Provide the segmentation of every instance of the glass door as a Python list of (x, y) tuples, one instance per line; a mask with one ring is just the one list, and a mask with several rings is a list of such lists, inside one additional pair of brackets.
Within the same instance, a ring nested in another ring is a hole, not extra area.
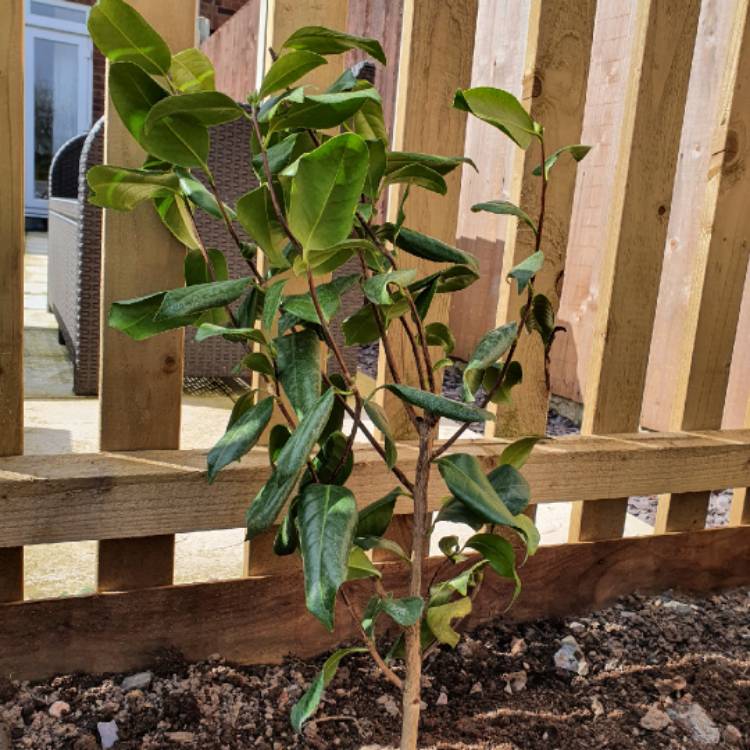
[(25, 49), (26, 65), (25, 100), (26, 138), (25, 168), (26, 172), (26, 212), (28, 216), (47, 217), (47, 208), (49, 167), (56, 152), (66, 141), (90, 128), (91, 112), (92, 47), (86, 29), (87, 7), (51, 0), (30, 0), (27, 5)]

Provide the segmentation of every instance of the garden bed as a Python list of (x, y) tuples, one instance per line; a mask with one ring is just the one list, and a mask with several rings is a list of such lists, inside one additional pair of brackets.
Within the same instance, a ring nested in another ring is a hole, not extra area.
[[(426, 667), (422, 747), (471, 750), (641, 748), (750, 748), (750, 588), (701, 599), (669, 593), (654, 597), (631, 596), (591, 616), (514, 625), (502, 622), (478, 628), (457, 650), (440, 653)], [(218, 656), (206, 662), (188, 663), (173, 654), (157, 656), (149, 672), (137, 675), (63, 676), (42, 684), (0, 682), (0, 749), (13, 748), (92, 750), (102, 746), (100, 732), (118, 730), (117, 750), (173, 748), (285, 750), (289, 748), (386, 748), (396, 741), (399, 719), (398, 698), (387, 683), (377, 678), (366, 658), (351, 658), (339, 672), (320, 710), (299, 738), (291, 732), (288, 712), (320, 664), (289, 659), (283, 666), (244, 667), (227, 664)], [(580, 651), (568, 640), (572, 658), (567, 671), (554, 663), (564, 638), (575, 639)]]

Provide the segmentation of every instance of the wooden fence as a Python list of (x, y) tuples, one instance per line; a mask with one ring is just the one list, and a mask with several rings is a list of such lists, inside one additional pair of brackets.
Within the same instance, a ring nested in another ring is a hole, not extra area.
[[(586, 610), (633, 591), (681, 587), (702, 591), (750, 583), (750, 507), (743, 488), (750, 485), (750, 429), (717, 430), (727, 378), (716, 373), (715, 363), (728, 357), (740, 306), (724, 292), (747, 261), (750, 214), (742, 204), (749, 193), (747, 108), (750, 61), (746, 0), (737, 2), (723, 87), (726, 117), (715, 122), (716, 159), (710, 166), (711, 189), (706, 199), (703, 272), (691, 277), (695, 319), (679, 327), (686, 351), (669, 433), (638, 433), (647, 362), (699, 8), (698, 0), (636, 0), (631, 59), (622, 106), (622, 125), (613, 174), (613, 203), (598, 283), (601, 290), (587, 375), (588, 407), (581, 436), (542, 441), (525, 468), (535, 503), (575, 502), (570, 543), (542, 548), (523, 569), (524, 591), (511, 616), (524, 619)], [(268, 476), (268, 458), (259, 447), (208, 486), (203, 452), (179, 451), (182, 334), (172, 333), (139, 345), (103, 328), (101, 453), (36, 457), (22, 455), (22, 346), (22, 1), (11, 0), (9, 17), (0, 29), (0, 122), (10, 137), (0, 138), (0, 167), (18, 178), (4, 180), (0, 210), (0, 420), (0, 538), (0, 673), (29, 678), (74, 670), (99, 671), (130, 669), (145, 664), (157, 649), (174, 646), (193, 659), (216, 652), (247, 663), (280, 659), (288, 652), (311, 655), (355, 634), (342, 612), (331, 636), (306, 613), (299, 569), (272, 558), (263, 539), (248, 549), (246, 578), (218, 582), (173, 586), (174, 533), (242, 527), (246, 504)], [(477, 20), (487, 3), (404, 0), (394, 143), (405, 149), (460, 153), (466, 138), (466, 118), (448, 107), (453, 89), (481, 79), (474, 43), (488, 32)], [(579, 139), (596, 10), (593, 0), (531, 1), (521, 91), (558, 146)], [(177, 283), (173, 251), (165, 231), (145, 211), (105, 218), (103, 305), (117, 296), (134, 296)], [(99, 540), (98, 594), (34, 602), (23, 601), (23, 547), (30, 544)], [(530, 368), (520, 409), (498, 414), (502, 436), (463, 443), (489, 468), (510, 435), (543, 430), (549, 400), (541, 373)], [(266, 45), (276, 46), (292, 27), (306, 22), (340, 27), (347, 16), (347, 0), (270, 0), (264, 9)], [(555, 292), (571, 226), (574, 170), (562, 166), (552, 189), (549, 247), (554, 270), (540, 281), (548, 292)], [(193, 44), (194, 0), (131, 0), (176, 48)], [(453, 243), (459, 229), (458, 175), (447, 198), (420, 197), (410, 216), (414, 225)], [(351, 487), (362, 506), (392, 489), (373, 450), (358, 447)], [(627, 496), (660, 495), (658, 532), (650, 537), (622, 538)], [(705, 530), (708, 492), (736, 487), (729, 528)], [(140, 158), (115, 119), (108, 120), (107, 156), (121, 162)], [(493, 581), (478, 598), (473, 621), (499, 614), (506, 600), (503, 582)], [(532, 199), (532, 159), (522, 153), (513, 163), (512, 194)], [(525, 251), (522, 237), (509, 225), (503, 268)], [(504, 283), (498, 291), (497, 320), (502, 323), (516, 307)], [(397, 590), (407, 583), (399, 565), (382, 561), (386, 583)], [(416, 453), (406, 429), (399, 431), (404, 469), (414, 468)], [(446, 491), (437, 475), (431, 485), (431, 509), (437, 509)], [(410, 506), (402, 500), (395, 511), (406, 520)], [(125, 255), (140, 272), (134, 276), (122, 262)], [(350, 12), (366, 0), (350, 0)]]

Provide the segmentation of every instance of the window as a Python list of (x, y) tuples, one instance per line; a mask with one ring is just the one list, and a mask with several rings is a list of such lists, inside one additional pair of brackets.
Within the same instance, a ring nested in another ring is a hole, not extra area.
[(85, 24), (87, 19), (87, 12), (84, 8), (78, 9), (66, 6), (55, 5), (39, 0), (32, 0), (30, 10), (32, 14), (61, 21), (71, 22), (81, 24)]

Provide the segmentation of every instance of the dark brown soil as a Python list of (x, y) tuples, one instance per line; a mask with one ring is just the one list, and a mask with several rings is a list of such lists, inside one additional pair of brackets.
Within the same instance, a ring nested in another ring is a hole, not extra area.
[[(501, 622), (479, 628), (454, 651), (439, 652), (427, 665), (424, 694), (423, 747), (471, 750), (563, 750), (705, 748), (684, 722), (668, 721), (662, 729), (644, 729), (640, 722), (652, 705), (668, 714), (698, 703), (715, 726), (716, 748), (750, 748), (750, 589), (702, 599), (670, 594), (654, 597), (633, 596), (588, 617), (514, 625)], [(300, 738), (294, 735), (288, 723), (289, 709), (321, 664), (289, 660), (284, 666), (240, 667), (224, 663), (219, 657), (193, 665), (167, 654), (154, 664), (151, 685), (124, 693), (120, 686), (123, 676), (65, 676), (37, 686), (0, 681), (0, 750), (5, 750), (2, 725), (12, 737), (12, 748), (92, 750), (100, 746), (97, 723), (115, 720), (119, 734), (116, 750), (170, 748), (285, 750), (289, 748), (384, 748), (396, 743), (399, 719), (398, 695), (375, 674), (366, 658), (349, 659), (327, 692), (326, 701)], [(553, 659), (563, 637), (574, 636), (589, 666), (586, 677), (556, 668)]]

